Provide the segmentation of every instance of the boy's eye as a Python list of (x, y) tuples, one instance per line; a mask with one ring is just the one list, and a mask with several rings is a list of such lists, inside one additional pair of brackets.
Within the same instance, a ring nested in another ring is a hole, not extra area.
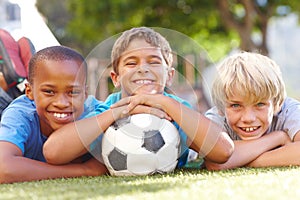
[(161, 61), (159, 60), (153, 60), (149, 62), (151, 65), (161, 65)]
[(261, 107), (265, 105), (265, 103), (260, 102), (256, 104), (257, 107)]
[(239, 108), (240, 106), (240, 104), (231, 104), (230, 107), (235, 108)]
[(137, 63), (133, 61), (125, 63), (125, 66), (135, 66)]
[(69, 92), (71, 93), (70, 94), (74, 95), (79, 94), (82, 92), (79, 90), (73, 90)]
[(54, 93), (54, 91), (49, 89), (46, 89), (42, 90), (42, 92), (49, 95), (53, 95)]

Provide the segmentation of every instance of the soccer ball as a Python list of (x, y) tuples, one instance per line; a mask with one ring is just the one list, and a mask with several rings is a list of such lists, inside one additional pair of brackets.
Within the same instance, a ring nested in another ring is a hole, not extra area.
[(175, 168), (177, 164), (177, 160), (180, 154), (180, 137), (177, 128), (169, 121), (165, 119), (162, 119), (150, 114), (137, 114), (116, 121), (116, 122), (105, 131), (102, 141), (102, 154), (103, 160), (111, 175), (118, 176), (123, 176), (146, 175), (157, 173), (163, 173), (172, 172)]

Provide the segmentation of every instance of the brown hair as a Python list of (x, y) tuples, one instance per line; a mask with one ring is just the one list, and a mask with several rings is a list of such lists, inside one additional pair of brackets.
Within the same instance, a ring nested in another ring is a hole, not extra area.
[(112, 49), (112, 52), (111, 57), (113, 70), (117, 73), (118, 73), (118, 66), (120, 57), (122, 54), (128, 47), (130, 43), (133, 39), (140, 38), (145, 39), (145, 41), (152, 45), (152, 46), (160, 48), (162, 52), (162, 54), (168, 66), (171, 66), (173, 61), (172, 52), (172, 50), (169, 43), (162, 35), (150, 28), (146, 27), (137, 27), (123, 32), (120, 37), (116, 40)]

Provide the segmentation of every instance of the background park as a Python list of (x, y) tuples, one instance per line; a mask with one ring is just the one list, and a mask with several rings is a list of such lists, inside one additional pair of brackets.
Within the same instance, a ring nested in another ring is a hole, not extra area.
[[(281, 67), (287, 86), (288, 95), (300, 99), (300, 90), (298, 86), (300, 67), (300, 54), (298, 48), (300, 41), (300, 28), (298, 24), (298, 16), (300, 9), (300, 2), (296, 1), (274, 0), (171, 0), (164, 1), (154, 0), (113, 0), (109, 1), (91, 0), (87, 1), (77, 0), (36, 0), (36, 6), (46, 24), (39, 25), (31, 20), (39, 19), (35, 14), (34, 1), (8, 1), (0, 0), (0, 28), (10, 28), (16, 37), (23, 35), (28, 36), (33, 42), (37, 49), (54, 44), (59, 44), (73, 47), (82, 53), (88, 60), (90, 67), (90, 92), (103, 100), (112, 90), (107, 74), (106, 74), (109, 56), (98, 57), (103, 47), (111, 47), (107, 40), (127, 29), (137, 26), (155, 27), (163, 33), (176, 33), (177, 38), (171, 40), (172, 47), (177, 53), (176, 67), (178, 76), (174, 83), (173, 89), (181, 96), (192, 102), (198, 111), (203, 112), (210, 106), (209, 84), (216, 64), (227, 55), (239, 49), (249, 51), (255, 51), (269, 56), (275, 60)], [(296, 199), (300, 197), (299, 182), (300, 168), (294, 167), (255, 169), (248, 168), (211, 172), (204, 170), (190, 168), (183, 170), (178, 170), (171, 174), (142, 177), (106, 177), (66, 179), (4, 185), (0, 185), (0, 199), (13, 199), (21, 197), (25, 199), (149, 199), (157, 198), (200, 199)], [(178, 37), (188, 42), (176, 43)], [(49, 32), (43, 33), (37, 29), (42, 27)], [(25, 25), (26, 20), (29, 24)]]

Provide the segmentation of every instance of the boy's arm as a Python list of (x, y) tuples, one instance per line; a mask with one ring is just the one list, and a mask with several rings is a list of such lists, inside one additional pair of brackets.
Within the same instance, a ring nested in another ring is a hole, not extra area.
[(0, 141), (0, 183), (8, 183), (29, 181), (38, 180), (60, 178), (64, 178), (84, 176), (97, 176), (106, 173), (107, 171), (106, 167), (95, 159), (91, 159), (84, 163), (73, 164), (59, 165), (53, 165), (23, 157), (20, 149), (12, 143)]
[[(114, 122), (114, 114), (112, 108), (98, 115), (88, 118), (76, 121), (72, 123), (66, 125), (52, 133), (49, 137), (45, 143), (43, 147), (43, 153), (48, 163), (55, 164), (64, 164), (69, 162), (77, 158), (85, 153), (89, 150), (89, 145)], [(115, 115), (118, 119), (117, 114)]]
[(221, 164), (217, 164), (212, 162), (208, 160), (205, 162), (207, 169), (211, 170), (215, 170), (228, 169), (244, 166), (266, 152), (267, 152), (290, 141), (290, 140), (286, 133), (282, 131), (276, 131), (254, 140), (250, 140), (246, 141), (244, 140), (240, 140), (234, 141), (235, 146), (234, 151), (232, 155), (226, 163)]
[[(116, 107), (116, 108), (105, 111), (95, 116), (70, 123), (57, 130), (51, 134), (45, 143), (43, 147), (43, 153), (48, 163), (55, 164), (63, 164), (68, 163), (73, 160), (86, 153), (89, 149), (90, 144), (112, 124), (116, 120), (126, 116), (122, 113), (126, 106)], [(148, 113), (152, 113), (156, 115), (164, 118), (168, 118), (167, 114), (160, 110), (145, 106), (138, 106), (131, 112), (126, 114)]]
[(128, 105), (124, 112), (128, 112), (132, 110), (135, 106), (140, 105), (145, 105), (155, 107), (161, 109), (169, 115), (183, 130), (187, 135), (189, 139), (193, 144), (196, 151), (210, 160), (219, 163), (223, 163), (227, 161), (231, 154), (233, 150), (233, 142), (225, 132), (223, 132), (221, 127), (214, 123), (203, 115), (195, 110), (191, 109), (175, 100), (169, 97), (160, 94), (150, 95), (137, 95), (122, 99), (111, 107), (114, 108), (115, 106)]
[(249, 164), (248, 166), (253, 167), (257, 167), (278, 166), (286, 166), (295, 165), (300, 166), (300, 131), (298, 131), (294, 138), (294, 142), (292, 142), (271, 151), (266, 152), (261, 155), (256, 159), (250, 163)]

